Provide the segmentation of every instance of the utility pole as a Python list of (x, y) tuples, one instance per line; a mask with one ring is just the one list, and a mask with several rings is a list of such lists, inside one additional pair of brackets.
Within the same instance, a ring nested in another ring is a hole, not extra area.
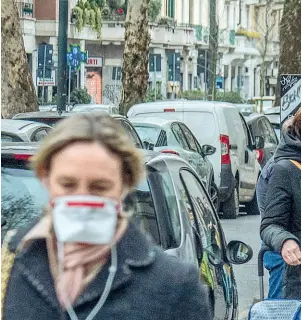
[(67, 41), (68, 19), (68, 0), (59, 0), (59, 26), (58, 49), (58, 102), (57, 109), (60, 115), (64, 111), (66, 111), (66, 96), (67, 64)]
[(215, 100), (216, 96), (216, 62), (217, 58), (218, 42), (218, 28), (216, 20), (216, 0), (209, 0), (209, 4), (210, 10), (209, 9), (210, 19), (210, 24), (209, 45), (209, 57), (210, 63), (209, 82), (208, 90), (210, 97), (211, 95), (212, 100)]

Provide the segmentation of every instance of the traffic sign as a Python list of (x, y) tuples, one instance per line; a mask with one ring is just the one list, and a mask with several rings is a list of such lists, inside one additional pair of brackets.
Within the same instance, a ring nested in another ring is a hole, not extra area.
[(86, 63), (88, 58), (88, 52), (86, 51), (81, 51), (80, 45), (74, 45), (70, 44), (69, 47), (67, 55), (67, 63), (69, 67), (70, 65), (72, 69), (78, 70), (80, 67), (81, 63)]

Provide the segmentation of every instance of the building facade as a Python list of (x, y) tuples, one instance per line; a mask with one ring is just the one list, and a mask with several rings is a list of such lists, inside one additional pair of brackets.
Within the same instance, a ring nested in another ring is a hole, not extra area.
[[(213, 0), (162, 0), (162, 8), (156, 23), (150, 23), (151, 42), (150, 46), (149, 79), (150, 86), (156, 90), (156, 94), (168, 97), (182, 90), (207, 90), (209, 75), (209, 66), (210, 14), (214, 13), (218, 28), (218, 51), (216, 65), (216, 84), (219, 91), (237, 91), (245, 99), (260, 95), (260, 67), (265, 64), (266, 76), (266, 95), (273, 95), (275, 90), (278, 68), (279, 42), (279, 30), (283, 5), (281, 0), (216, 0), (215, 13), (212, 8)], [(88, 63), (81, 65), (80, 70), (72, 73), (70, 79), (72, 87), (88, 88), (88, 92), (92, 95), (94, 103), (118, 103), (120, 98), (121, 80), (121, 69), (123, 61), (124, 35), (124, 14), (116, 14), (103, 17), (101, 39), (90, 26), (86, 26), (78, 33), (71, 10), (77, 5), (77, 0), (69, 0), (68, 44), (79, 44), (84, 51), (88, 51)], [(38, 1), (34, 0), (16, 0), (18, 7), (25, 47), (38, 96), (42, 95), (43, 87), (45, 99), (50, 102), (56, 94), (58, 55), (58, 38), (59, 0)], [(38, 57), (38, 48), (41, 43), (53, 44), (53, 67), (50, 79), (44, 79), (44, 85), (37, 73)], [(270, 33), (265, 38), (267, 25)], [(264, 47), (264, 38), (269, 39)]]

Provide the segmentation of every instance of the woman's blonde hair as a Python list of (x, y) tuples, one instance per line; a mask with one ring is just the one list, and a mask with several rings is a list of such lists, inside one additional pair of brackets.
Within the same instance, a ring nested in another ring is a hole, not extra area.
[(59, 122), (52, 131), (45, 139), (36, 155), (31, 158), (31, 164), (37, 175), (41, 177), (43, 172), (49, 172), (53, 156), (66, 147), (73, 143), (80, 142), (97, 142), (99, 143), (119, 158), (122, 164), (122, 176), (124, 184), (130, 189), (134, 189), (141, 179), (144, 172), (144, 166), (141, 152), (136, 147), (118, 121), (106, 113), (92, 113), (88, 114), (78, 114), (67, 118)]

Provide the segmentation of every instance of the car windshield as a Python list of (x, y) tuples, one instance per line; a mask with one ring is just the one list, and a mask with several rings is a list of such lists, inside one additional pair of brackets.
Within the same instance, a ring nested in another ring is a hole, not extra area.
[(47, 203), (48, 199), (47, 191), (41, 184), (34, 174), (34, 172), (25, 168), (15, 167), (5, 164), (2, 160), (1, 175), (1, 206), (2, 204), (1, 217), (6, 223), (2, 230), (2, 236), (4, 236), (7, 231), (13, 229), (23, 226), (27, 224), (40, 215), (41, 215), (43, 206)]
[(152, 144), (156, 145), (157, 142), (160, 134), (161, 133), (161, 129), (160, 128), (147, 126), (137, 125), (134, 124), (134, 126), (141, 140), (149, 143)]

